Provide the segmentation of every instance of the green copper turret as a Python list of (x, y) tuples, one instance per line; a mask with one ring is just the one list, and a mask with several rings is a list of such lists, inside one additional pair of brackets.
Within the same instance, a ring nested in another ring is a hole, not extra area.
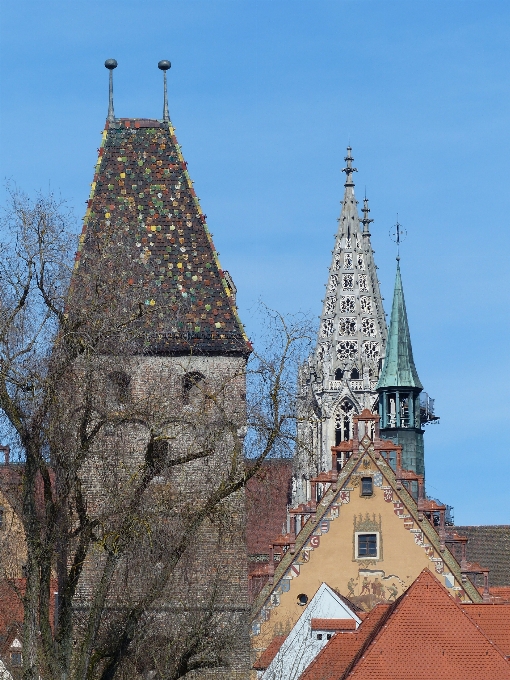
[(392, 309), (385, 360), (376, 390), (379, 394), (379, 408), (381, 437), (393, 440), (396, 444), (403, 445), (402, 460), (403, 468), (424, 475), (424, 450), (423, 437), (424, 431), (421, 427), (420, 397), (423, 387), (418, 376), (413, 356), (399, 263), (397, 257), (397, 268)]

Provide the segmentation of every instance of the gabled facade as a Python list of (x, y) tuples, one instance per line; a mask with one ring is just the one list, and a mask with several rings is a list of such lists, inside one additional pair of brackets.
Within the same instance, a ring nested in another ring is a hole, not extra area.
[(253, 609), (253, 647), (258, 651), (265, 649), (275, 634), (284, 634), (291, 630), (301, 613), (299, 603), (301, 596), (310, 597), (323, 581), (367, 612), (378, 604), (394, 602), (410, 585), (424, 568), (430, 568), (434, 575), (458, 602), (480, 602), (482, 598), (468, 577), (478, 566), (460, 565), (447, 546), (456, 539), (445, 525), (445, 507), (425, 498), (423, 476), (402, 468), (402, 447), (380, 437), (378, 416), (366, 410), (353, 418), (353, 438), (332, 448), (330, 471), (311, 479), (311, 500), (290, 509), (290, 533), (274, 539), (267, 571), (268, 581), (256, 600)]
[(363, 219), (359, 215), (354, 189), (353, 173), (357, 171), (353, 166), (352, 148), (348, 147), (344, 171), (346, 175), (345, 190), (323, 305), (316, 348), (313, 354), (301, 368), (298, 387), (300, 415), (299, 438), (302, 445), (295, 458), (295, 502), (304, 502), (307, 498), (309, 478), (320, 472), (329, 470), (330, 447), (352, 438), (353, 417), (365, 409), (374, 410), (377, 399), (376, 388), (386, 348), (387, 329), (369, 231), (370, 222), (368, 200), (364, 198)]
[[(297, 680), (312, 661), (337, 631), (343, 629), (356, 630), (362, 620), (353, 609), (343, 599), (323, 582), (309, 602), (302, 602), (301, 607), (302, 613), (292, 629), (284, 639), (275, 654), (266, 668), (261, 668), (257, 676), (262, 680)], [(255, 666), (260, 669), (260, 663)]]

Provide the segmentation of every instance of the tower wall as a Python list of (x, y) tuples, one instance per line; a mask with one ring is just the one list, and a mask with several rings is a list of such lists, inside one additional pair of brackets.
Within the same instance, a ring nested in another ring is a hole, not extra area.
[[(122, 533), (126, 517), (133, 539), (117, 562), (106, 608), (114, 622), (121, 608), (129, 608), (144, 598), (182, 539), (186, 541), (186, 549), (179, 563), (149, 607), (145, 625), (147, 629), (135, 643), (135, 653), (144, 643), (152, 646), (157, 635), (183, 638), (206, 625), (216, 636), (216, 646), (222, 657), (218, 667), (195, 673), (194, 677), (245, 678), (250, 666), (248, 626), (248, 595), (244, 489), (230, 496), (188, 535), (184, 531), (186, 518), (202, 506), (227, 477), (232, 468), (235, 446), (240, 444), (246, 420), (245, 409), (246, 387), (244, 358), (219, 356), (143, 357), (99, 357), (92, 365), (78, 367), (76, 377), (88, 378), (77, 391), (75, 407), (88, 396), (83, 385), (93, 386), (94, 408), (114, 419), (125, 418), (127, 423), (104, 428), (79, 474), (89, 514), (98, 520), (103, 541), (89, 552), (75, 603), (78, 623), (85, 621), (107, 563), (107, 548), (116, 532)], [(154, 477), (129, 521), (129, 504), (138, 501), (137, 494), (146, 461), (148, 427), (141, 422), (149, 423), (160, 436), (169, 438), (169, 460), (196, 452), (208, 445), (210, 455), (175, 467), (166, 464)], [(123, 392), (119, 392), (109, 376), (126, 375)], [(189, 375), (205, 377), (201, 385), (189, 384)], [(159, 663), (164, 663), (166, 651), (162, 646)], [(174, 649), (179, 651), (179, 642), (174, 640)]]

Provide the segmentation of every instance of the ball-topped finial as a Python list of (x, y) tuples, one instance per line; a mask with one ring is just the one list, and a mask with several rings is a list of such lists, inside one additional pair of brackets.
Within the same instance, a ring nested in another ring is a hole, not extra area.
[(106, 68), (110, 70), (110, 71), (116, 68), (118, 65), (117, 61), (114, 59), (107, 59), (104, 64)]
[(161, 70), (166, 71), (170, 69), (171, 68), (171, 64), (170, 61), (166, 60), (162, 60), (158, 62), (158, 68)]

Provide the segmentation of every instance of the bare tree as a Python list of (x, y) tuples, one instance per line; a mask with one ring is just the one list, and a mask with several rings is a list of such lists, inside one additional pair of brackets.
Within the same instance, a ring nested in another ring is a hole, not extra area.
[[(32, 201), (14, 188), (3, 218), (0, 252), (0, 409), (3, 439), (10, 439), (23, 471), (20, 510), (26, 550), (26, 586), (24, 594), (23, 680), (41, 677), (62, 680), (130, 678), (177, 679), (202, 669), (229, 668), (235, 647), (246, 634), (247, 586), (238, 565), (243, 563), (244, 487), (268, 457), (289, 454), (295, 440), (294, 390), (298, 365), (308, 348), (312, 331), (306, 319), (287, 319), (266, 309), (267, 328), (265, 350), (222, 364), (219, 358), (180, 354), (169, 367), (157, 356), (149, 358), (151, 369), (149, 377), (133, 349), (143, 338), (144, 319), (155, 312), (149, 308), (123, 309), (115, 291), (80, 315), (69, 310), (69, 286), (87, 285), (99, 290), (100, 282), (71, 277), (75, 238), (68, 228), (75, 222), (65, 204), (49, 194)], [(58, 600), (53, 621), (53, 578), (58, 577)], [(180, 307), (173, 314), (186, 314)]]

